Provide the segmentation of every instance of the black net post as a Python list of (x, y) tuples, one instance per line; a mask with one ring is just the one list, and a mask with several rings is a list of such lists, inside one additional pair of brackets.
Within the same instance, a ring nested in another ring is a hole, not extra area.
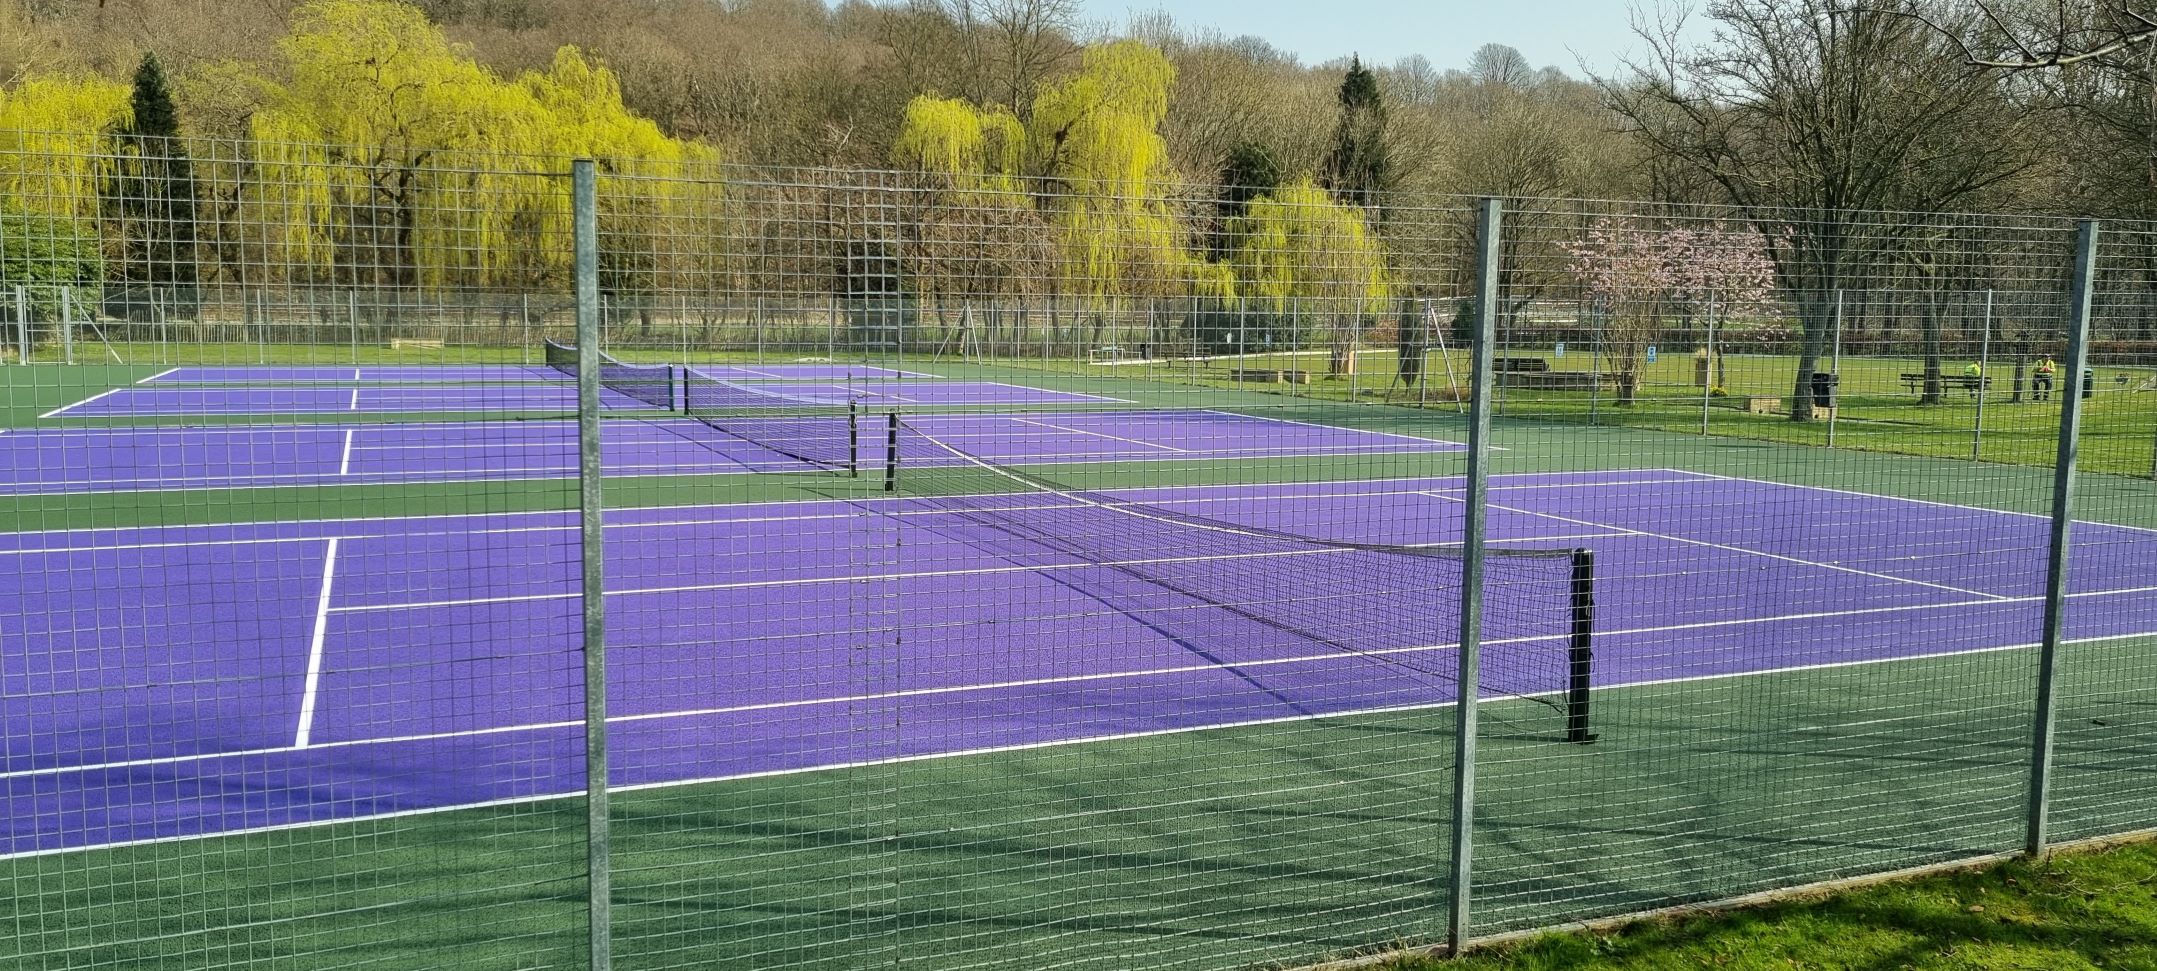
[(1592, 677), (1592, 645), (1595, 622), (1595, 554), (1593, 550), (1582, 548), (1573, 550), (1571, 560), (1570, 599), (1571, 626), (1568, 647), (1568, 681), (1565, 709), (1568, 742), (1581, 744), (1592, 742), (1598, 737), (1589, 730)]
[(887, 414), (886, 458), (884, 484), (884, 492), (896, 492), (899, 458), (900, 415), (894, 411)]
[(847, 423), (848, 455), (847, 470), (850, 477), (858, 477), (860, 469), (859, 460), (859, 403), (849, 401)]

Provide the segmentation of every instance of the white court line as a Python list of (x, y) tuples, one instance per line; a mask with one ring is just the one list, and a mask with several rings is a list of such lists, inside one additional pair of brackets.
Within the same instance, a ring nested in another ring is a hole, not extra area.
[(354, 444), (354, 437), (357, 429), (347, 429), (344, 434), (338, 471), (338, 476), (346, 476), (350, 474), (350, 467)]
[(1101, 438), (1149, 448), (1182, 454), (1189, 454), (1191, 450), (1099, 432), (1065, 426), (1049, 422), (1023, 418), (1013, 418), (1016, 423), (1053, 429), (1074, 434), (1095, 436)]
[[(323, 535), (299, 535), (36, 547), (21, 549), (0, 549), (0, 557), (15, 555), (320, 542)], [(679, 529), (686, 527), (806, 523), (860, 518), (861, 512), (851, 510), (833, 513), (690, 517), (606, 523), (608, 530)], [(1427, 495), (1429, 490), (1411, 488), (1371, 491), (1283, 493), (1249, 496), (1163, 498), (1148, 500), (1147, 505), (1186, 506), (1225, 503), (1247, 506), (1254, 503), (1351, 498), (1381, 498), (1404, 495)], [(573, 532), (577, 526), (542, 524), (481, 529), (391, 530), (340, 533), (341, 538), (354, 541)], [(519, 518), (571, 515), (566, 511), (490, 515), (484, 514), (444, 514), (403, 519), (295, 520), (291, 524), (384, 524), (458, 518)], [(901, 519), (972, 515), (972, 510), (925, 508), (893, 510), (881, 514)], [(79, 530), (83, 533), (134, 532), (235, 528), (232, 523), (200, 526), (132, 527), (121, 530)], [(625, 507), (624, 511), (719, 511), (728, 507)], [(1608, 483), (1612, 485), (1646, 485), (1684, 483), (1691, 479), (1645, 479)], [(1000, 507), (1003, 511), (1014, 512), (1070, 508), (1068, 504), (1028, 505)], [(1569, 487), (1552, 484), (1528, 484), (1503, 488), (1520, 490)], [(792, 502), (743, 503), (744, 507), (788, 505)], [(1554, 540), (1585, 538), (1590, 534), (1550, 537)], [(1614, 537), (1634, 534), (1602, 532), (1591, 535)]]
[[(38, 416), (39, 420), (59, 416), (63, 413), (76, 408), (87, 405), (98, 400), (126, 389), (124, 386), (113, 388), (73, 403), (59, 407)], [(137, 414), (129, 411), (130, 415)]]
[[(1376, 431), (1348, 426), (1340, 426), (1290, 419), (1267, 415), (1250, 415), (1218, 409), (1203, 409), (1204, 413), (1215, 414), (1236, 418), (1295, 425), (1331, 431), (1372, 435), (1429, 444), (1442, 444), (1466, 448), (1465, 443), (1450, 440), (1429, 438), (1398, 433)], [(1495, 447), (1494, 451), (1504, 451)]]
[(350, 411), (358, 411), (360, 402), (361, 387), (354, 387), (347, 410)]
[[(1284, 658), (1064, 676), (761, 703), (739, 706), (609, 716), (608, 723), (650, 721), (791, 707), (841, 706), (920, 694), (949, 694), (969, 691), (1154, 676), (1164, 673), (1272, 666), (1310, 661), (1331, 662), (1384, 654), (1390, 656), (1454, 651), (1457, 643), (1406, 646), (1351, 654), (1336, 651)], [(1824, 619), (2002, 605), (1983, 600), (1935, 604), (1921, 604), (1707, 621), (1600, 632), (1597, 637), (1624, 637)], [(1891, 657), (1871, 658), (1607, 684), (1593, 690), (1612, 691), (1631, 687), (1721, 680), (1765, 674), (1821, 670), (2038, 648), (2041, 644), (2035, 642), (1960, 649)], [(0, 781), (293, 752), (293, 746), (271, 746), (251, 749), (158, 756), (104, 763), (40, 767), (0, 773)], [(476, 737), (585, 725), (581, 719), (323, 742), (311, 747), (321, 749)], [(1521, 645), (1568, 640), (1570, 633), (1486, 640), (1484, 645)], [(2143, 631), (2065, 640), (2065, 644), (2086, 644), (2157, 636), (2157, 632)], [(2080, 599), (2157, 592), (2157, 587), (2130, 590), (2081, 592), (2069, 597)], [(2018, 598), (2018, 602), (2040, 603), (2041, 597)]]
[(134, 383), (139, 385), (144, 384), (149, 384), (157, 381), (162, 378), (182, 370), (180, 366), (176, 366), (141, 379)]
[[(327, 473), (255, 473), (247, 476), (222, 479), (183, 476), (141, 479), (42, 481), (0, 485), (0, 495), (92, 495), (150, 491), (173, 492), (274, 487), (286, 479), (301, 485), (340, 485)], [(776, 461), (761, 465), (730, 461), (705, 465), (646, 463), (608, 466), (606, 473), (611, 478), (657, 477), (675, 475), (829, 475), (828, 471)], [(485, 475), (474, 475), (461, 470), (387, 470), (365, 474), (368, 479), (379, 484), (422, 483), (478, 483), (567, 476), (575, 466), (531, 466), (487, 469)], [(1186, 465), (1238, 463), (1282, 454), (1314, 458), (1404, 454), (1382, 446), (1314, 446), (1251, 447), (1213, 452), (1184, 452)], [(1114, 464), (1170, 458), (1157, 452), (1129, 452), (1104, 455), (1098, 452), (1017, 455), (1004, 460), (1007, 464), (1064, 465)], [(486, 447), (421, 443), (411, 446), (361, 446), (359, 451), (391, 451), (403, 453)], [(77, 486), (102, 486), (144, 482), (148, 487), (122, 488), (71, 488)], [(543, 443), (515, 443), (513, 447), (550, 447)], [(330, 431), (345, 426), (324, 424), (312, 428)], [(666, 439), (651, 439), (642, 444), (674, 444)], [(931, 464), (916, 468), (940, 469), (958, 466)], [(829, 502), (841, 500), (798, 500), (806, 502)], [(20, 485), (30, 491), (11, 491)], [(373, 424), (361, 427), (392, 427)]]
[(320, 589), (313, 623), (303, 691), (293, 749), (306, 749), (309, 745), (313, 727), (330, 610), (335, 564), (339, 540), (332, 537), (328, 542)]
[[(2001, 601), (2016, 599), (1983, 591), (1952, 586), (1772, 553), (1765, 551), (1575, 518), (1510, 506), (1488, 504), (1488, 508), (1543, 518), (1584, 527), (1620, 531), (1644, 538), (1650, 538), (1776, 560), (1811, 567)], [(1449, 501), (1462, 502), (1466, 500), (1433, 492), (1426, 494)]]
[[(1239, 500), (1251, 492), (1288, 486), (1309, 488), (1336, 487), (1345, 491), (1304, 493), (1302, 498), (1346, 498), (1432, 492), (1439, 477), (1403, 476), (1349, 481), (1298, 483), (1229, 483), (1174, 487), (1134, 487), (1097, 491), (1097, 495), (1143, 496), (1169, 491), (1192, 496), (1133, 500), (1152, 504)], [(392, 524), (438, 520), (471, 520), (502, 521), (572, 515), (572, 510), (537, 510), (505, 513), (445, 513), (390, 517), (325, 517), (279, 520), (272, 522), (126, 527), (119, 529), (55, 529), (0, 532), (0, 536), (29, 536), (124, 532), (200, 530), (340, 524)], [(680, 520), (674, 524), (717, 524), (816, 517), (761, 515), (731, 515), (766, 509), (786, 509), (818, 504), (851, 509), (861, 505), (906, 505), (920, 500), (904, 498), (851, 499), (811, 498), (705, 505), (660, 505), (609, 507), (611, 515), (645, 512), (726, 512), (708, 519)], [(1690, 476), (1694, 473), (1669, 469), (1621, 469), (1500, 474), (1493, 479), (1509, 477), (1591, 476), (1649, 472)], [(1572, 488), (1694, 482), (1693, 477), (1668, 480), (1626, 480), (1578, 485), (1558, 483), (1492, 487), (1509, 489)], [(0, 549), (0, 555), (66, 550), (78, 547), (46, 547), (27, 549)], [(1012, 493), (975, 493), (936, 497), (940, 499), (997, 498)], [(526, 526), (467, 531), (474, 535), (526, 530)], [(1361, 488), (1413, 482), (1421, 486), (1401, 489)], [(242, 542), (235, 539), (193, 541), (192, 546)], [(908, 516), (937, 510), (901, 511), (889, 515)], [(1228, 493), (1219, 500), (1204, 500), (1205, 493)], [(369, 537), (408, 535), (400, 532), (380, 532)], [(610, 522), (608, 527), (652, 524)], [(1251, 498), (1291, 498), (1265, 493)], [(540, 528), (575, 529), (572, 525)]]
[[(1440, 710), (1455, 707), (1454, 700), (1419, 704), (1372, 707), (1314, 714), (1301, 714), (990, 746), (725, 775), (610, 786), (612, 792), (637, 792), (885, 766), (1274, 725)], [(75, 847), (52, 848), (0, 855), (0, 861), (89, 851), (345, 825), (584, 797), (583, 789), (340, 818), (277, 824)], [(1600, 694), (1643, 688), (1937, 660), (2034, 649), (2036, 644), (2017, 644), (1887, 658), (1875, 658), (1680, 677), (1591, 687)], [(290, 753), (289, 747), (149, 759), (112, 765), (117, 768)], [(2144, 632), (2065, 640), (2070, 645), (2094, 644), (2152, 636)], [(38, 775), (102, 771), (107, 765), (30, 770)], [(462, 737), (469, 734), (498, 734), (511, 729), (497, 728), (413, 738), (417, 740)], [(385, 738), (320, 744), (317, 749), (390, 743)], [(1512, 697), (1482, 697), (1478, 704), (1499, 704), (1514, 701)], [(582, 726), (583, 721), (548, 723), (556, 730)], [(526, 730), (546, 730), (546, 726), (532, 726)]]
[[(1894, 501), (1952, 509), (1993, 513), (2051, 521), (2051, 515), (1961, 504), (1821, 486), (1782, 482), (1738, 476), (1707, 473), (1694, 473), (1708, 479), (1743, 482), (1870, 498), (1889, 499)], [(2157, 528), (2145, 527), (2098, 521), (2074, 520), (2075, 525), (2102, 526), (2140, 532), (2157, 533)]]

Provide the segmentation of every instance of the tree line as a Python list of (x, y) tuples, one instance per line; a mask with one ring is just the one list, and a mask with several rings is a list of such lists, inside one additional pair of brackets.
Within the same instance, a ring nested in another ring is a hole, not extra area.
[[(573, 154), (606, 159), (607, 285), (621, 294), (696, 285), (891, 296), (900, 300), (1044, 293), (1100, 302), (1179, 298), (1194, 329), (1219, 333), (1226, 308), (1323, 307), (1325, 340), (1355, 340), (1408, 302), (1457, 290), (1467, 239), (1455, 196), (1496, 195), (1526, 209), (1553, 198), (1628, 198), (1718, 212), (1692, 229), (1756, 243), (1798, 329), (1799, 385), (1831, 340), (1832, 294), (1854, 286), (1972, 289), (2015, 285), (2018, 259), (2048, 267), (2053, 257), (2003, 225), (1979, 233), (1937, 216), (1882, 221), (1877, 212), (2071, 213), (2141, 221), (2157, 215), (2157, 80), (2143, 16), (2128, 8), (1983, 0), (1726, 0), (1708, 9), (1713, 31), (1684, 32), (1671, 14), (1638, 13), (1641, 56), (1606, 76), (1575, 78), (1493, 45), (1452, 71), (1420, 59), (1307, 65), (1261, 41), (1184, 28), (1157, 14), (1107, 29), (1081, 23), (1072, 0), (629, 2), (625, 0), (275, 0), (243, 5), (174, 0), (0, 0), (0, 238), (17, 239), (0, 270), (21, 279), (183, 286), (253, 272), (313, 286), (529, 289), (559, 282), (567, 208), (546, 175)], [(1508, 275), (1508, 309), (1560, 292), (1592, 302), (1599, 282), (1658, 279), (1566, 259), (1596, 234), (1682, 231), (1582, 217), (1508, 239), (1530, 271)], [(791, 167), (857, 173), (804, 186), (743, 175)], [(2157, 269), (2131, 282), (2157, 293)]]

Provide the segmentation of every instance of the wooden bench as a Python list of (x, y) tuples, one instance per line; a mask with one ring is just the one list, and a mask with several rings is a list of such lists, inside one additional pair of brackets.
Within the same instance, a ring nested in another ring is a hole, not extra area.
[(1570, 391), (1598, 390), (1615, 376), (1603, 372), (1555, 371), (1545, 369), (1540, 371), (1514, 372), (1499, 371), (1496, 375), (1499, 386), (1525, 390)]
[(1540, 358), (1502, 356), (1493, 359), (1493, 371), (1499, 373), (1527, 373), (1546, 372), (1550, 370), (1549, 362)]
[(1229, 371), (1229, 380), (1241, 382), (1311, 384), (1311, 372), (1305, 370), (1260, 368), (1234, 368)]
[(391, 343), (391, 349), (431, 349), (438, 350), (444, 348), (444, 341), (436, 339), (400, 338), (392, 338)]
[[(1991, 376), (1977, 377), (1966, 375), (1941, 375), (1940, 380), (1943, 387), (1950, 387), (1968, 392), (1982, 390), (1991, 390)], [(1907, 392), (1914, 393), (1922, 392), (1926, 376), (1922, 373), (1904, 373), (1899, 375), (1901, 381)]]

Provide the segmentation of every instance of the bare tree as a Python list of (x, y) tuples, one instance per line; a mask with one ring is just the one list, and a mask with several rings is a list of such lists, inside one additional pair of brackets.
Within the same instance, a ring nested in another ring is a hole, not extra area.
[(1970, 203), (2026, 173), (2035, 163), (2022, 144), (2029, 123), (1996, 73), (1959, 62), (1951, 42), (1926, 23), (1960, 23), (1970, 10), (1943, 0), (1896, 0), (1880, 8), (1853, 8), (1833, 0), (1727, 0), (1711, 9), (1720, 29), (1704, 48), (1683, 45), (1669, 22), (1639, 29), (1653, 53), (1617, 77), (1599, 79), (1605, 98), (1650, 150), (1678, 161), (1726, 201), (1743, 206), (1769, 245), (1780, 285), (1796, 298), (1804, 335), (1793, 390), (1792, 420), (1812, 419), (1809, 378), (1830, 342), (1832, 296), (1868, 260), (1896, 243), (1901, 232), (1893, 222), (1860, 221), (1856, 211), (1936, 211)]
[(997, 42), (993, 57), (1003, 100), (1024, 118), (1043, 82), (1078, 49), (1073, 38), (1081, 6), (1079, 0), (943, 0), (947, 3), (978, 7), (980, 22)]

